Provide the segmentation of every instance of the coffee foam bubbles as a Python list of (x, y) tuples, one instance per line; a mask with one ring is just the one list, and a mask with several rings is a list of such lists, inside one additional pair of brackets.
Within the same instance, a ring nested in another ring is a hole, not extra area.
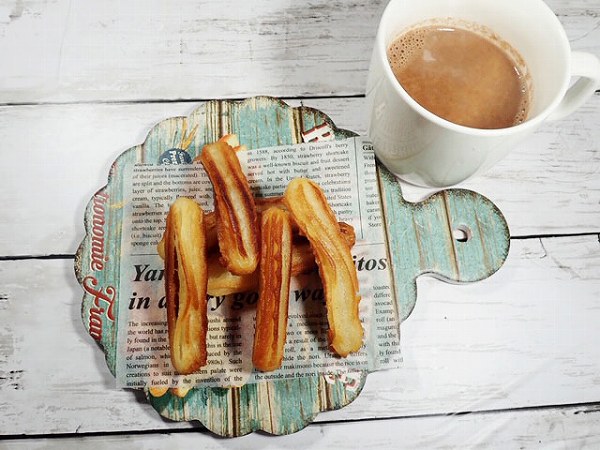
[(423, 49), (426, 35), (425, 29), (415, 29), (413, 30), (409, 30), (405, 33), (399, 36), (390, 46), (388, 50), (388, 60), (393, 70), (397, 68), (399, 69), (405, 66), (409, 62), (416, 52)]
[(387, 49), (387, 59), (394, 74), (400, 73), (417, 58), (427, 57), (427, 50), (423, 52), (424, 46), (429, 45), (427, 39), (433, 29), (448, 31), (457, 30), (467, 31), (476, 34), (499, 49), (514, 63), (514, 67), (521, 83), (521, 89), (522, 95), (518, 110), (514, 117), (514, 125), (524, 122), (527, 118), (530, 108), (532, 89), (531, 77), (528, 71), (527, 66), (519, 52), (489, 28), (475, 23), (453, 18), (438, 18), (419, 23), (405, 30), (394, 39)]

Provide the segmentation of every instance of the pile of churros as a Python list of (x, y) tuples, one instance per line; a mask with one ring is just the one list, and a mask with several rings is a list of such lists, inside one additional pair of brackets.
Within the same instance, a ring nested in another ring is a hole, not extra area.
[(350, 251), (355, 242), (354, 228), (346, 223), (338, 222), (321, 188), (314, 182), (305, 178), (292, 179), (282, 197), (255, 199), (236, 155), (244, 149), (235, 135), (226, 135), (217, 142), (205, 145), (198, 159), (208, 174), (214, 190), (214, 211), (206, 212), (192, 199), (180, 197), (171, 206), (167, 217), (165, 233), (157, 249), (165, 264), (165, 283), (168, 330), (172, 364), (179, 374), (192, 374), (207, 363), (206, 341), (208, 328), (207, 309), (207, 295), (225, 295), (259, 289), (252, 360), (255, 368), (261, 371), (273, 371), (281, 366), (286, 342), (290, 283), (291, 276), (318, 269), (324, 289), (331, 349), (342, 358), (362, 347), (363, 331), (358, 312), (360, 299), (357, 273)]

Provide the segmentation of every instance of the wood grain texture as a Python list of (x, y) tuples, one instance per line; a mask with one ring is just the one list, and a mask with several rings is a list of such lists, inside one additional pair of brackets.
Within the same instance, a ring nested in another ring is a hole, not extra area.
[[(11, 18), (9, 7), (0, 29), (3, 38), (0, 55), (10, 69), (5, 73), (0, 96), (2, 102), (75, 101), (212, 98), (217, 91), (220, 97), (243, 97), (259, 94), (297, 95), (301, 93), (353, 93), (363, 89), (375, 25), (384, 5), (383, 1), (354, 4), (337, 3), (333, 5), (322, 0), (308, 4), (284, 4), (263, 0), (247, 4), (239, 1), (235, 6), (207, 1), (184, 1), (169, 6), (159, 1), (122, 3), (115, 1), (84, 7), (74, 1), (30, 1), (17, 17)], [(323, 76), (325, 71), (331, 75), (344, 74), (343, 78)], [(21, 52), (10, 51), (13, 45), (19, 45)]]
[[(82, 316), (84, 324), (104, 350), (110, 371), (115, 374), (117, 348), (116, 339), (118, 318), (113, 318), (109, 310), (118, 311), (118, 296), (120, 288), (121, 225), (123, 221), (123, 192), (125, 167), (138, 163), (156, 163), (164, 152), (174, 147), (186, 130), (198, 130), (188, 150), (193, 160), (207, 142), (215, 141), (223, 134), (234, 133), (250, 149), (273, 145), (292, 144), (302, 142), (301, 133), (326, 123), (333, 128), (336, 140), (352, 136), (351, 132), (335, 128), (328, 117), (316, 110), (302, 107), (292, 108), (277, 99), (259, 97), (242, 101), (214, 101), (203, 104), (186, 117), (170, 118), (154, 126), (142, 145), (133, 147), (120, 155), (111, 168), (108, 185), (100, 190), (88, 204), (85, 214), (86, 235), (76, 254), (75, 267), (78, 279), (84, 289)], [(450, 189), (416, 204), (404, 202), (397, 179), (381, 167), (378, 172), (388, 239), (390, 243), (390, 267), (400, 319), (406, 319), (414, 307), (417, 295), (415, 278), (423, 273), (430, 273), (455, 282), (477, 281), (487, 277), (500, 268), (508, 252), (508, 231), (503, 216), (490, 201), (473, 192)], [(194, 388), (183, 400), (170, 394), (157, 398), (148, 395), (149, 402), (164, 416), (176, 420), (199, 420), (210, 430), (222, 436), (240, 436), (256, 430), (263, 430), (275, 434), (292, 434), (310, 423), (320, 411), (339, 409), (353, 401), (361, 391), (366, 376), (366, 372), (358, 372), (358, 384), (354, 388), (337, 378), (329, 384), (323, 375), (298, 379), (275, 381), (229, 389)], [(462, 244), (451, 235), (455, 227), (467, 227), (472, 238)], [(100, 223), (101, 241), (95, 237), (97, 216)], [(94, 265), (94, 257), (105, 261), (98, 269)]]
[(404, 201), (400, 185), (392, 174), (380, 165), (378, 170), (390, 260), (395, 273), (394, 284), (400, 319), (406, 320), (414, 308), (417, 299), (416, 278), (424, 274), (428, 274), (449, 282), (460, 283), (479, 281), (490, 276), (500, 268), (506, 259), (509, 248), (509, 231), (502, 214), (491, 201), (472, 191), (453, 189), (441, 191), (416, 204)]
[[(117, 317), (111, 317), (107, 303), (114, 312), (119, 310), (121, 237), (123, 218), (123, 202), (127, 200), (123, 195), (125, 169), (137, 163), (158, 163), (163, 153), (177, 146), (186, 130), (195, 130), (186, 150), (193, 160), (206, 144), (217, 141), (222, 135), (233, 133), (250, 149), (303, 142), (301, 133), (326, 122), (333, 129), (337, 140), (352, 137), (352, 132), (335, 128), (330, 119), (316, 110), (304, 107), (292, 108), (281, 101), (270, 97), (257, 97), (241, 101), (213, 101), (204, 103), (187, 116), (170, 118), (154, 125), (142, 145), (133, 147), (122, 153), (111, 167), (108, 184), (93, 196), (88, 204), (85, 213), (86, 234), (75, 256), (75, 270), (79, 281), (84, 289), (82, 315), (84, 325), (102, 348), (110, 371), (115, 374), (117, 347)], [(356, 386), (336, 376), (330, 383), (324, 373), (299, 379), (275, 380), (226, 389), (197, 386), (182, 399), (169, 393), (159, 398), (147, 395), (152, 406), (162, 415), (173, 420), (198, 420), (210, 430), (221, 436), (241, 436), (257, 430), (279, 435), (296, 432), (312, 422), (319, 412), (341, 408), (353, 401), (360, 393), (367, 373), (363, 371), (356, 371)], [(96, 223), (98, 206), (101, 210), (99, 231)], [(95, 258), (106, 262), (95, 268)]]
[[(144, 141), (147, 133), (158, 122), (169, 117), (187, 115), (199, 104), (194, 103), (155, 103), (149, 104), (89, 105), (60, 105), (0, 107), (0, 150), (3, 162), (0, 166), (0, 197), (6, 210), (12, 211), (0, 221), (0, 256), (21, 255), (73, 254), (83, 236), (82, 218), (87, 201), (99, 187), (105, 184), (111, 164), (122, 151)], [(565, 120), (546, 124), (532, 137), (487, 173), (459, 186), (478, 192), (491, 199), (505, 215), (513, 236), (600, 232), (600, 154), (597, 143), (600, 139), (600, 95), (598, 94), (580, 110)], [(335, 121), (338, 126), (363, 134), (365, 130), (364, 98), (304, 100), (304, 104), (321, 110)], [(403, 184), (403, 194), (408, 201), (420, 200), (432, 192)], [(299, 105), (299, 101), (288, 101), (292, 105)], [(27, 170), (13, 170), (23, 166)]]
[[(276, 437), (255, 434), (227, 442), (227, 447), (233, 449), (262, 449), (266, 448), (295, 449), (301, 447), (306, 450), (327, 448), (344, 449), (379, 449), (383, 448), (406, 449), (424, 448), (431, 449), (476, 448), (594, 448), (600, 445), (600, 433), (597, 426), (600, 414), (598, 405), (582, 405), (571, 407), (493, 412), (478, 414), (418, 417), (395, 420), (364, 421), (334, 424), (313, 424), (297, 435)], [(11, 449), (48, 449), (73, 450), (88, 447), (101, 450), (175, 448), (202, 448), (206, 450), (222, 449), (224, 443), (203, 433), (193, 432), (134, 435), (88, 436), (61, 438), (36, 438), (24, 440), (8, 440), (4, 443)]]
[[(600, 302), (600, 244), (597, 236), (514, 240), (508, 258), (502, 269), (488, 279), (468, 286), (449, 285), (428, 277), (418, 279), (419, 303), (402, 328), (403, 368), (370, 374), (361, 395), (351, 404), (338, 411), (319, 414), (316, 421), (395, 417), (580, 403), (600, 400), (600, 346), (589, 344), (599, 340)], [(0, 261), (0, 395), (0, 435), (108, 431), (161, 430), (198, 427), (198, 423), (163, 421), (142, 396), (133, 391), (117, 389), (102, 354), (85, 331), (80, 320), (81, 290), (73, 276), (72, 260)]]
[[(319, 0), (308, 3), (273, 2), (266, 0), (252, 2), (216, 3), (208, 1), (183, 1), (167, 4), (159, 0), (122, 2), (116, 0), (87, 4), (65, 0), (17, 0), (0, 6), (0, 60), (4, 62), (0, 87), (0, 102), (15, 103), (181, 99), (236, 98), (258, 95), (288, 96), (341, 95), (363, 94), (377, 25), (386, 1), (331, 2)], [(548, 2), (563, 24), (574, 49), (591, 51), (600, 54), (600, 7), (596, 0), (553, 0)]]
[[(112, 161), (125, 149), (142, 142), (153, 125), (165, 118), (189, 114), (198, 103), (173, 100), (236, 97), (264, 94), (305, 98), (304, 103), (326, 113), (341, 127), (365, 134), (364, 99), (343, 97), (362, 95), (377, 21), (386, 1), (328, 2), (317, 0), (304, 5), (287, 2), (218, 3), (208, 2), (101, 2), (81, 4), (67, 0), (16, 0), (0, 3), (0, 104), (27, 103), (21, 106), (0, 106), (0, 194), (5, 212), (0, 220), (0, 256), (73, 254), (83, 236), (82, 218), (87, 200), (106, 180)], [(418, 279), (419, 303), (402, 329), (405, 366), (401, 370), (371, 374), (360, 398), (344, 409), (319, 415), (317, 421), (416, 416), (404, 419), (315, 424), (294, 435), (276, 438), (255, 434), (227, 442), (227, 446), (243, 448), (401, 447), (414, 448), (514, 447), (591, 448), (599, 446), (597, 406), (514, 411), (501, 409), (600, 401), (598, 333), (600, 287), (598, 235), (514, 240), (506, 265), (489, 279), (470, 286), (451, 286), (426, 277)], [(72, 274), (72, 260), (0, 261), (0, 435), (156, 430), (161, 434), (12, 440), (0, 444), (10, 448), (93, 448), (223, 447), (224, 443), (198, 431), (198, 423), (164, 421), (135, 391), (117, 390), (101, 353), (84, 332), (80, 319), (80, 289)], [(515, 237), (599, 232), (600, 212), (600, 98), (599, 94), (565, 120), (548, 123), (488, 173), (460, 186), (484, 194), (502, 210)], [(597, 0), (547, 0), (565, 28), (573, 49), (600, 53), (600, 5)], [(420, 200), (432, 192), (405, 185), (402, 192), (408, 201)], [(472, 410), (491, 412), (448, 416), (444, 414)], [(161, 432), (191, 427), (189, 435)]]

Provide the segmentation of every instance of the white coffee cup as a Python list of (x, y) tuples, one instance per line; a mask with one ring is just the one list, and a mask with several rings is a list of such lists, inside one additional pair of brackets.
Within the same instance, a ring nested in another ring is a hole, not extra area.
[[(518, 143), (535, 131), (542, 122), (561, 118), (571, 113), (593, 94), (600, 85), (600, 61), (592, 54), (572, 51), (563, 28), (552, 10), (541, 0), (391, 0), (383, 13), (376, 38), (368, 78), (366, 94), (369, 119), (368, 134), (373, 143), (376, 156), (396, 176), (413, 184), (432, 187), (445, 187), (459, 183), (489, 168), (507, 154)], [(500, 129), (476, 129), (455, 124), (439, 117), (424, 108), (411, 98), (396, 79), (387, 60), (387, 50), (392, 41), (406, 29), (429, 20), (447, 18), (468, 21), (490, 28), (519, 52), (528, 66), (532, 84), (532, 99), (527, 119), (518, 125)], [(580, 78), (570, 87), (572, 77)]]

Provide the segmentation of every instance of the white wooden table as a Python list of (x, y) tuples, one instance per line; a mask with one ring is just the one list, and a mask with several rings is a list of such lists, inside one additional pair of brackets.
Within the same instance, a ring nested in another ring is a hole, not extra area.
[[(117, 389), (100, 352), (84, 329), (80, 317), (81, 289), (73, 274), (73, 255), (83, 236), (83, 212), (88, 199), (105, 183), (111, 162), (124, 150), (142, 141), (153, 124), (171, 116), (185, 115), (206, 99), (270, 95), (321, 109), (341, 127), (365, 134), (364, 89), (375, 28), (386, 1), (333, 2), (318, 0), (307, 2), (261, 1), (210, 2), (19, 0), (0, 2), (0, 326), (0, 438), (8, 448), (127, 448), (186, 447), (209, 448), (333, 448), (542, 447), (574, 448), (600, 446), (600, 94), (567, 119), (548, 124), (486, 175), (462, 185), (488, 196), (504, 213), (511, 231), (511, 251), (503, 268), (489, 279), (469, 286), (453, 286), (428, 278), (419, 278), (417, 307), (402, 329), (403, 368), (371, 374), (359, 399), (340, 411), (319, 414), (315, 423), (291, 436), (275, 437), (257, 433), (233, 440), (217, 439), (196, 423), (174, 423), (161, 419), (138, 393)], [(596, 0), (550, 0), (575, 49), (600, 54), (600, 3)], [(422, 198), (427, 192), (406, 185), (404, 192), (409, 199)]]

